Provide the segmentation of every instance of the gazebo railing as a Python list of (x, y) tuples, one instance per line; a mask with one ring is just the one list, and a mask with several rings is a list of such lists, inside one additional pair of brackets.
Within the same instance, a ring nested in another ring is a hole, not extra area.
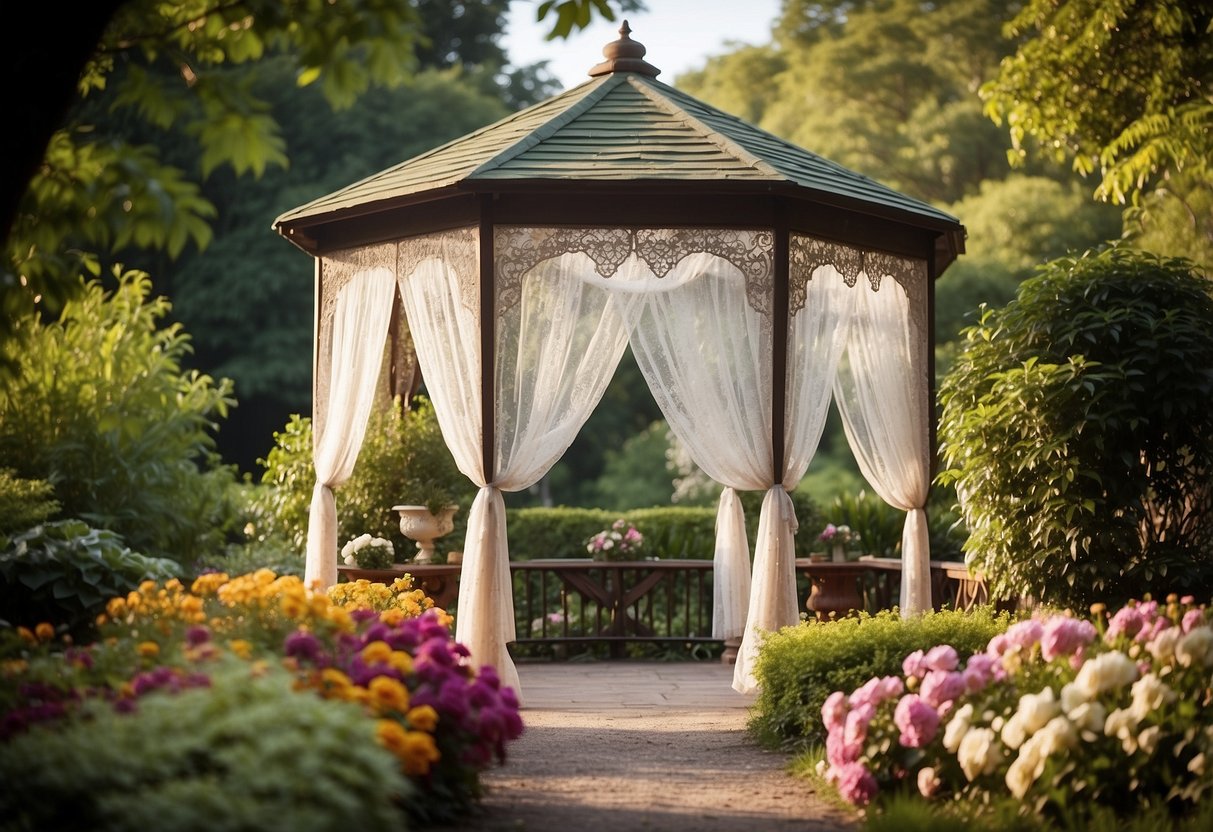
[[(511, 562), (518, 646), (605, 645), (612, 659), (625, 657), (628, 643), (721, 644), (712, 637), (712, 561), (691, 559), (603, 562), (581, 559), (541, 559)], [(825, 619), (858, 610), (877, 611), (895, 606), (900, 592), (901, 564), (897, 558), (866, 558), (843, 563), (797, 559), (798, 596), (805, 613)], [(454, 610), (460, 565), (409, 565), (383, 570), (365, 570), (342, 566), (338, 570), (350, 580), (360, 578), (388, 582), (406, 572), (442, 607)], [(983, 581), (970, 575), (963, 563), (931, 561), (932, 592), (936, 607), (964, 609), (989, 601)]]

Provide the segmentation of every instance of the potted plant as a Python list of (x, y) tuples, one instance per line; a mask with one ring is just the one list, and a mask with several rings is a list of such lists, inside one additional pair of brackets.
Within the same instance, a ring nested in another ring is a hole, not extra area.
[(401, 467), (400, 494), (409, 502), (393, 506), (392, 510), (399, 514), (401, 534), (416, 542), (418, 553), (412, 560), (416, 563), (432, 563), (436, 560), (434, 542), (454, 529), (454, 516), (461, 502), (469, 497), (473, 489), (470, 481), (458, 468), (441, 432), (432, 404), (426, 397), (418, 395), (413, 399), (411, 407), (403, 414), (402, 428), (399, 434)]

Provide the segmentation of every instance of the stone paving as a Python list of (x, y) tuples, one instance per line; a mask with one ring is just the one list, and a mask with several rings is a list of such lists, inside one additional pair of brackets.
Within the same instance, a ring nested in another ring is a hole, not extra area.
[(592, 662), (519, 664), (526, 734), (510, 746), (508, 762), (483, 776), (487, 794), (478, 813), (448, 832), (592, 832), (596, 830), (660, 832), (797, 832), (853, 829), (855, 817), (815, 794), (807, 782), (787, 774), (787, 756), (756, 747), (744, 729), (753, 699), (731, 689), (732, 667), (716, 663)]

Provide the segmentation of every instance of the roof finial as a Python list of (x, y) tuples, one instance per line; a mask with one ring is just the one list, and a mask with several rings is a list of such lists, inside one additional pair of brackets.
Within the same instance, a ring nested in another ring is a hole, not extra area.
[(647, 50), (642, 44), (629, 38), (632, 30), (625, 18), (619, 30), (620, 38), (604, 46), (602, 52), (606, 60), (592, 67), (588, 73), (592, 78), (616, 72), (633, 72), (653, 77), (660, 73), (659, 69), (643, 60)]

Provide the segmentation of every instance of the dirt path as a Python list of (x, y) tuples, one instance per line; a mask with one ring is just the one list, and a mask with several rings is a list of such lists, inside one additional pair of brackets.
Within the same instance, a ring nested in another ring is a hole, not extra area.
[(520, 664), (526, 734), (510, 746), (510, 760), (484, 777), (488, 792), (477, 815), (448, 832), (594, 832), (598, 830), (660, 832), (797, 832), (853, 829), (853, 818), (817, 797), (806, 783), (786, 774), (787, 757), (758, 748), (745, 733), (746, 716), (753, 698), (737, 694), (730, 688), (732, 669), (715, 663)]

